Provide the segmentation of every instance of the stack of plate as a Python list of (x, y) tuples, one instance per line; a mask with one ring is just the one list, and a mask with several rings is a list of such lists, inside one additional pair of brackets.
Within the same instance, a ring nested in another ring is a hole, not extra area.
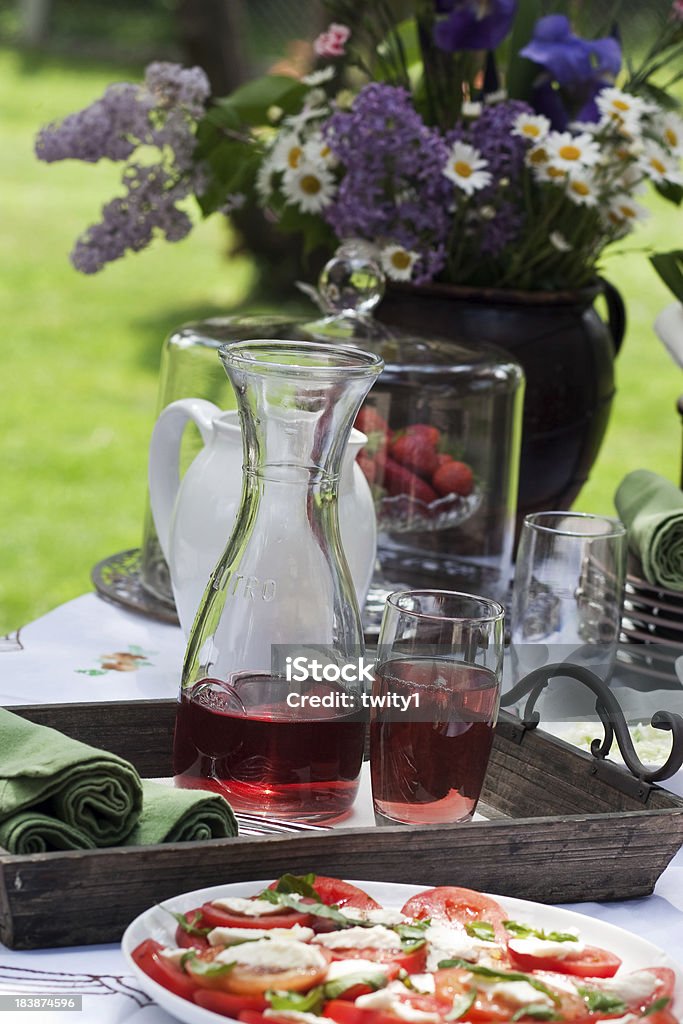
[[(631, 562), (626, 581), (620, 647), (617, 657), (619, 662), (642, 678), (645, 687), (655, 685), (659, 688), (680, 688), (681, 682), (676, 671), (676, 661), (683, 658), (683, 592), (674, 592), (649, 583), (642, 576), (642, 570), (637, 563)], [(683, 679), (683, 659), (679, 670)]]

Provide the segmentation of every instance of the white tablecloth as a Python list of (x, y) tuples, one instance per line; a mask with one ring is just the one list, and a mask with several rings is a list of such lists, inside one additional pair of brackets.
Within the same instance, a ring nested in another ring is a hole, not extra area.
[[(179, 628), (148, 620), (110, 604), (93, 595), (85, 595), (60, 607), (9, 637), (0, 640), (0, 704), (12, 704), (173, 697), (177, 693), (184, 642)], [(0, 994), (33, 993), (83, 994), (83, 1014), (60, 1010), (29, 1017), (24, 1011), (0, 1011), (0, 1024), (22, 1024), (35, 1019), (57, 1024), (172, 1024), (172, 1018), (150, 1001), (127, 971), (118, 947), (111, 945), (60, 950), (12, 951), (0, 946)], [(683, 850), (660, 878), (653, 897), (615, 903), (583, 903), (566, 906), (582, 913), (620, 926), (650, 940), (668, 952), (683, 967)], [(344, 824), (370, 824), (367, 775), (353, 817)], [(683, 791), (683, 780), (677, 779), (671, 788)]]

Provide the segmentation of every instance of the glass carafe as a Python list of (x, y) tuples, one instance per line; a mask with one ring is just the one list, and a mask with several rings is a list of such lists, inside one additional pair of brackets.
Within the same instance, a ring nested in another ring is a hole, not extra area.
[(174, 769), (177, 785), (214, 789), (225, 794), (236, 809), (307, 820), (332, 820), (348, 810), (356, 794), (364, 744), (364, 724), (359, 709), (360, 681), (324, 681), (314, 673), (292, 679), (291, 662), (299, 656), (312, 663), (314, 654), (337, 667), (358, 661), (364, 649), (360, 613), (340, 540), (337, 497), (340, 470), (353, 419), (384, 364), (379, 357), (356, 349), (302, 342), (254, 341), (224, 345), (219, 352), (236, 394), (242, 430), (244, 457), (242, 500), (237, 522), (223, 555), (212, 574), (191, 633), (184, 664), (174, 746)]

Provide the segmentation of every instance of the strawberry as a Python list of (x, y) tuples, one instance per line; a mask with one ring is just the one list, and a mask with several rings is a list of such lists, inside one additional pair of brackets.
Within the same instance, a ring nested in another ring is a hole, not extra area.
[(390, 457), (387, 457), (384, 464), (384, 485), (391, 495), (396, 496), (405, 494), (425, 503), (429, 504), (437, 499), (437, 494), (426, 482)]
[(441, 439), (440, 431), (435, 427), (425, 424), (414, 424), (406, 427), (405, 434), (410, 437), (418, 437), (426, 443), (436, 449)]
[(467, 496), (472, 492), (474, 483), (472, 470), (467, 464), (453, 460), (440, 466), (433, 475), (432, 482), (434, 489), (441, 495), (458, 494), (462, 496)]
[(373, 484), (375, 481), (377, 473), (377, 464), (373, 458), (364, 451), (361, 451), (357, 456), (356, 460), (367, 480), (369, 484)]
[(423, 477), (430, 478), (438, 466), (438, 457), (434, 448), (420, 436), (404, 434), (390, 444), (390, 454), (393, 459), (402, 465), (409, 468)]
[(372, 456), (384, 450), (389, 443), (390, 431), (386, 421), (373, 407), (365, 406), (359, 411), (354, 424), (355, 428), (367, 435), (368, 440), (364, 450), (366, 454)]
[(447, 453), (437, 453), (437, 468), (440, 468), (441, 466), (454, 461), (453, 456)]

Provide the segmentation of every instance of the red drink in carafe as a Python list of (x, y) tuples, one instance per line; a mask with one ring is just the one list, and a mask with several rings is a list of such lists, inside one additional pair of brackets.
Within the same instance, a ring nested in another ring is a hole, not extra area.
[(213, 790), (224, 794), (236, 810), (313, 821), (331, 821), (348, 811), (356, 795), (364, 746), (365, 726), (361, 715), (353, 708), (343, 708), (342, 691), (313, 682), (302, 688), (302, 694), (337, 695), (338, 708), (290, 706), (286, 699), (290, 689), (284, 681), (264, 674), (235, 676), (230, 684), (205, 678), (182, 692), (177, 714), (174, 744), (174, 770), (176, 785)]

